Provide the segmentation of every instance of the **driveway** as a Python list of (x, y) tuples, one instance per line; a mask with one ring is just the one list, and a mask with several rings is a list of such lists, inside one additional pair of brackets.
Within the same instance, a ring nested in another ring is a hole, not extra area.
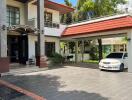
[[(11, 76), (7, 76), (3, 77), (3, 79), (16, 85), (35, 93), (46, 98), (48, 100), (131, 100), (132, 96), (132, 73), (118, 72), (111, 72), (99, 71), (98, 69), (94, 69), (82, 67), (70, 66), (64, 66), (64, 68), (55, 69), (51, 70), (37, 72), (21, 75)], [(12, 100), (25, 100), (26, 97), (22, 96), (20, 96)], [(32, 99), (28, 99), (26, 100), (31, 100)]]

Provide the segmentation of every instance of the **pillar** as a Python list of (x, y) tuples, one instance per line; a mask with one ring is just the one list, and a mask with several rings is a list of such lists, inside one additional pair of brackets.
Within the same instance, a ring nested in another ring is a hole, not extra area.
[(82, 40), (81, 50), (82, 56), (82, 63), (84, 60), (84, 40)]
[(44, 0), (37, 0), (37, 23), (38, 21), (37, 25), (39, 30), (38, 37), (38, 52), (37, 56), (36, 61), (37, 66), (39, 66), (39, 68), (43, 68), (47, 66), (46, 59), (47, 61), (47, 59), (45, 55), (45, 44), (44, 29)]
[(67, 57), (70, 53), (69, 50), (69, 41), (66, 42), (67, 46), (67, 52), (66, 50), (67, 54), (66, 53)]
[(128, 72), (132, 72), (132, 29), (128, 34), (128, 44), (127, 49), (128, 47), (127, 51), (128, 49)]
[(79, 62), (78, 61), (78, 41), (75, 41), (75, 63)]
[(98, 48), (98, 52), (99, 50), (98, 54), (99, 52), (99, 61), (103, 58), (102, 49), (102, 39), (98, 39), (98, 45), (99, 43)]
[(6, 21), (6, 0), (0, 0), (0, 73), (1, 73), (9, 71), (9, 60), (7, 56), (7, 36)]

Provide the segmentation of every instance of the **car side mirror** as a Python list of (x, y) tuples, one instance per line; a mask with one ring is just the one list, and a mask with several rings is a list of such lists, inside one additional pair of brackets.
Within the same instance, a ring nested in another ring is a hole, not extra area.
[(127, 59), (129, 57), (125, 57), (122, 59)]

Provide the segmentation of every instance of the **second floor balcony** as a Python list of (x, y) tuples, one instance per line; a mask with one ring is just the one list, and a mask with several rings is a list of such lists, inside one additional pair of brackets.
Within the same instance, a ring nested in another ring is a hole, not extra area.
[[(44, 22), (45, 26), (44, 28), (45, 30), (45, 35), (50, 36), (55, 36), (59, 37), (65, 29), (66, 27), (67, 26), (60, 23), (54, 22)], [(37, 19), (31, 19), (28, 21), (28, 25), (33, 26), (31, 27), (36, 27), (37, 29)]]
[(45, 27), (54, 28), (60, 29), (58, 28), (60, 28), (60, 24), (55, 22), (44, 22)]

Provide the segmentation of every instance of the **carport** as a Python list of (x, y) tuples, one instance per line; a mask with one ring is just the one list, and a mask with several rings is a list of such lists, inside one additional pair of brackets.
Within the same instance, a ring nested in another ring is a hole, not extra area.
[(69, 42), (70, 41), (74, 41), (75, 43), (75, 60), (77, 63), (78, 55), (77, 57), (78, 51), (78, 41), (82, 41), (82, 55), (83, 57), (84, 44), (84, 40), (97, 39), (107, 38), (118, 37), (127, 37), (128, 45), (127, 43), (128, 60), (128, 72), (132, 72), (132, 60), (131, 62), (132, 56), (132, 24), (132, 16), (129, 14), (120, 14), (122, 15), (117, 15), (106, 17), (95, 19), (92, 20), (79, 23), (70, 25), (65, 29), (61, 37), (61, 41)]

